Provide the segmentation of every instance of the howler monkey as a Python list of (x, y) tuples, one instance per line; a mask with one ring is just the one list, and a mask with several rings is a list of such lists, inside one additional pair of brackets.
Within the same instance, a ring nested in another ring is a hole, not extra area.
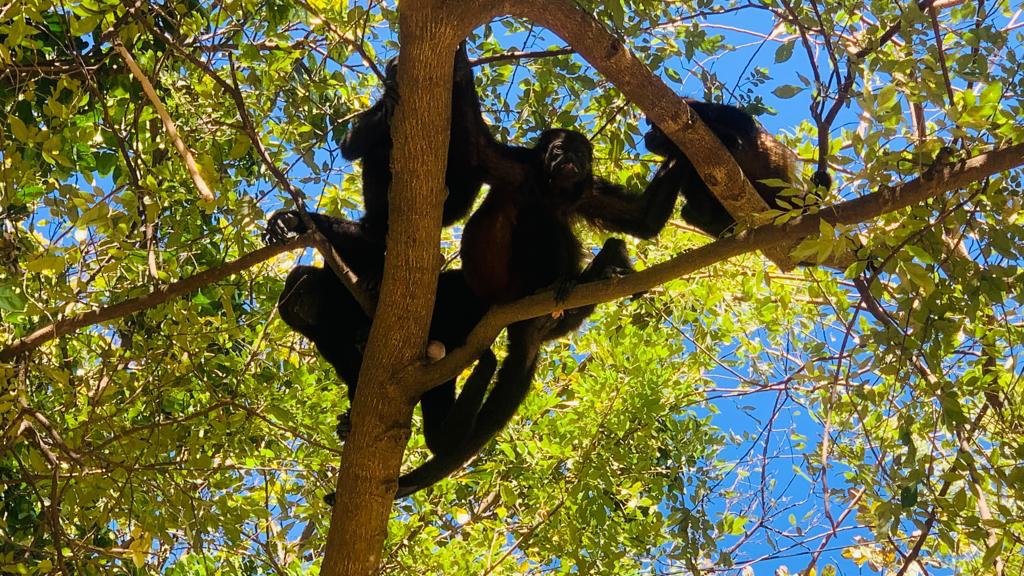
[(462, 238), (461, 253), (464, 271), (473, 290), (484, 300), (494, 303), (508, 302), (559, 282), (570, 281), (578, 274), (581, 260), (581, 246), (573, 231), (575, 220), (584, 219), (602, 228), (646, 238), (655, 235), (665, 224), (673, 208), (682, 169), (673, 158), (665, 162), (642, 194), (630, 193), (622, 187), (592, 176), (592, 147), (586, 136), (574, 130), (550, 129), (542, 132), (533, 148), (510, 146), (496, 142), (488, 135), (482, 139), (479, 152), (485, 179), (492, 186), (483, 204), (467, 221)]
[[(383, 267), (389, 207), (388, 202), (391, 179), (390, 161), (392, 148), (391, 121), (399, 96), (397, 81), (398, 59), (393, 59), (387, 64), (383, 95), (372, 107), (357, 116), (350, 130), (340, 144), (342, 156), (351, 161), (360, 160), (362, 169), (362, 191), (364, 199), (364, 213), (357, 223), (334, 218), (331, 224), (332, 244), (364, 285), (374, 287), (378, 284)], [(480, 106), (464, 42), (454, 55), (452, 98), (452, 114), (446, 176), (447, 195), (444, 203), (442, 223), (446, 227), (467, 215), (483, 183), (473, 149), (469, 144), (472, 135), (486, 129), (480, 111)], [(359, 262), (349, 263), (351, 258)]]
[[(672, 159), (663, 164), (642, 195), (633, 194), (616, 185), (592, 176), (592, 147), (585, 135), (571, 130), (551, 129), (544, 131), (533, 148), (504, 145), (494, 140), (489, 133), (476, 133), (484, 176), (492, 188), (481, 207), (471, 216), (464, 229), (461, 250), (464, 274), (475, 295), (488, 303), (504, 303), (554, 285), (557, 299), (564, 299), (574, 284), (632, 270), (622, 240), (609, 240), (587, 270), (580, 274), (582, 246), (573, 231), (573, 222), (580, 217), (605, 228), (645, 237), (656, 234), (668, 219), (677, 193), (678, 164)], [(543, 317), (512, 324), (508, 330), (508, 352), (494, 385), (476, 417), (472, 429), (457, 446), (442, 448), (433, 459), (400, 478), (397, 497), (408, 495), (447, 476), (475, 454), (510, 420), (526, 395), (535, 370), (537, 354), (543, 342), (575, 330), (594, 309), (593, 305), (565, 311), (559, 320)]]
[[(795, 168), (795, 154), (760, 126), (750, 114), (735, 106), (686, 99), (687, 104), (722, 142), (764, 201), (772, 208), (780, 208), (776, 199), (782, 189), (763, 181), (773, 179), (791, 182)], [(713, 237), (720, 237), (734, 225), (735, 221), (709, 189), (683, 152), (653, 123), (645, 136), (645, 144), (650, 151), (667, 159), (675, 159), (682, 168), (672, 177), (685, 201), (680, 213), (682, 219)], [(812, 180), (814, 184), (828, 188), (832, 180), (826, 172), (817, 172)]]
[[(297, 266), (289, 275), (278, 301), (279, 313), (286, 324), (314, 343), (318, 351), (346, 384), (350, 403), (354, 398), (371, 321), (331, 269), (309, 266)], [(435, 304), (429, 336), (431, 340), (440, 342), (449, 350), (459, 347), (487, 310), (488, 305), (471, 291), (460, 269), (444, 271), (438, 278)], [(424, 433), (429, 448), (436, 450), (458, 443), (462, 429), (451, 433), (447, 427), (456, 421), (447, 417), (455, 405), (455, 381), (452, 380), (431, 390), (422, 398), (424, 415)], [(321, 214), (309, 213), (314, 223), (327, 239), (346, 259), (357, 272), (365, 256), (360, 253), (347, 254), (345, 250), (353, 237), (347, 233), (352, 222)], [(271, 243), (281, 242), (294, 235), (307, 232), (296, 211), (284, 211), (273, 214), (268, 222), (267, 241)], [(485, 389), (495, 368), (492, 356), (485, 355), (478, 364)], [(344, 437), (348, 430), (347, 414), (339, 418), (339, 436)]]
[[(507, 301), (557, 283), (562, 297), (576, 281), (602, 278), (631, 268), (622, 241), (610, 241), (583, 275), (579, 276), (581, 247), (570, 226), (578, 215), (604, 228), (649, 238), (658, 232), (670, 216), (677, 191), (671, 174), (679, 169), (673, 159), (665, 162), (643, 195), (592, 176), (590, 141), (573, 131), (548, 131), (534, 148), (506, 146), (494, 141), (483, 122), (471, 75), (459, 73), (457, 65), (448, 174), (449, 202), (453, 199), (453, 163), (461, 163), (477, 188), (483, 179), (493, 188), (485, 204), (499, 208), (483, 210), (473, 226), (467, 223), (464, 257), (478, 247), (477, 257), (487, 261), (487, 243), (493, 240), (498, 264), (469, 272), (451, 271), (441, 274), (430, 336), (452, 349), (462, 342), (490, 304)], [(489, 395), (485, 391), (495, 368), (494, 356), (486, 352), (456, 399), (454, 380), (429, 391), (422, 399), (425, 438), (437, 458), (400, 482), (401, 490), (419, 489), (426, 478), (431, 484), (470, 457), (509, 420), (529, 387), (540, 342), (573, 331), (594, 308), (590, 306), (564, 312), (562, 317), (529, 320), (510, 328), (509, 354)], [(311, 339), (348, 385), (351, 398), (358, 375), (370, 322), (330, 271), (300, 266), (289, 277), (279, 303), (283, 319), (291, 326)], [(345, 259), (355, 259), (353, 270), (362, 277), (382, 258), (383, 250), (373, 248), (387, 222), (372, 218), (386, 208), (386, 188), (390, 180), (389, 162), (390, 140), (367, 128), (375, 123), (386, 125), (393, 102), (376, 104), (356, 126), (344, 146), (347, 156), (363, 159), (367, 216), (359, 224), (315, 214), (314, 222)], [(305, 231), (297, 215), (285, 212), (270, 218), (268, 238)], [(446, 203), (445, 224), (471, 203), (476, 187), (462, 197), (466, 202)], [(482, 288), (496, 273), (509, 284), (491, 292)], [(486, 230), (491, 223), (500, 227), (495, 231)]]
[[(393, 60), (387, 67), (384, 93), (381, 99), (359, 117), (341, 145), (345, 158), (362, 160), (365, 213), (358, 222), (310, 213), (315, 225), (359, 278), (371, 287), (378, 283), (383, 266), (387, 229), (388, 197), (391, 180), (390, 163), (391, 148), (390, 121), (398, 98), (397, 63)], [(353, 397), (370, 322), (356, 301), (330, 270), (309, 266), (297, 266), (289, 275), (277, 305), (283, 319), (291, 327), (310, 339), (347, 385), (349, 396)], [(446, 178), (448, 193), (444, 204), (443, 225), (450, 225), (468, 212), (482, 184), (473, 150), (468, 146), (473, 134), (485, 129), (464, 43), (455, 54), (452, 105), (453, 112)], [(457, 347), (487, 309), (472, 299), (460, 274), (450, 274), (438, 280), (444, 294), (451, 294), (450, 305), (434, 309), (444, 319), (436, 325), (444, 337), (437, 338), (449, 348)], [(282, 240), (290, 235), (307, 231), (296, 211), (280, 211), (268, 220), (266, 239), (270, 242)], [(344, 436), (348, 428), (347, 414), (339, 417), (339, 435)]]
[[(399, 96), (397, 81), (398, 58), (389, 61), (385, 71), (384, 93), (372, 107), (359, 115), (349, 132), (340, 144), (342, 156), (351, 161), (362, 160), (362, 181), (365, 213), (360, 220), (363, 233), (372, 240), (383, 242), (387, 232), (388, 206), (388, 193), (391, 183), (390, 159), (392, 150), (391, 121)], [(482, 179), (476, 166), (474, 149), (470, 144), (469, 133), (485, 130), (465, 43), (461, 43), (455, 55), (451, 107), (451, 128), (445, 181), (448, 193), (444, 205), (442, 223), (446, 227), (465, 216), (469, 211), (482, 185)]]
[[(434, 457), (400, 478), (396, 498), (403, 497), (430, 486), (450, 475), (483, 449), (490, 440), (504, 428), (525, 398), (533, 379), (539, 350), (543, 342), (561, 337), (577, 329), (594, 309), (594, 304), (564, 311), (560, 316), (545, 316), (517, 322), (508, 327), (508, 350), (491, 391), (484, 402), (484, 392), (488, 382), (484, 380), (485, 373), (479, 363), (465, 384), (455, 403), (457, 407), (447, 412), (459, 415), (452, 418), (450, 440), (459, 440), (443, 447)], [(578, 282), (590, 282), (633, 271), (625, 245), (620, 239), (607, 239), (601, 250), (578, 278)], [(468, 395), (472, 399), (467, 402), (463, 399)], [(493, 372), (493, 363), (487, 366)], [(493, 362), (493, 354), (488, 359)]]

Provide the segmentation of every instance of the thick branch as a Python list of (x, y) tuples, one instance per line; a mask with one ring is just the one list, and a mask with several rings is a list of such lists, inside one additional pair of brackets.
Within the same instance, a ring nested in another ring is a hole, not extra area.
[[(657, 77), (593, 16), (569, 0), (493, 0), (488, 6), (487, 21), (501, 13), (529, 19), (551, 30), (565, 41), (647, 115), (682, 151), (697, 170), (715, 197), (719, 199), (731, 216), (739, 222), (748, 222), (751, 215), (766, 211), (769, 207), (758, 194), (723, 144), (673, 90)], [(785, 270), (793, 267), (786, 243), (770, 246), (769, 257)]]
[(309, 233), (283, 244), (264, 247), (233, 261), (216, 268), (206, 270), (195, 275), (165, 286), (156, 288), (148, 294), (57, 321), (34, 331), (26, 336), (16, 340), (0, 351), (0, 362), (10, 361), (18, 355), (36, 348), (46, 342), (85, 327), (119, 318), (164, 303), (175, 297), (188, 293), (237, 273), (284, 252), (313, 245), (313, 237)]
[(669, 260), (632, 275), (578, 286), (565, 302), (555, 304), (553, 292), (541, 293), (492, 309), (474, 330), (463, 347), (453, 351), (440, 361), (425, 368), (417, 381), (422, 383), (421, 391), (431, 388), (456, 375), (488, 347), (503, 327), (518, 320), (545, 315), (556, 310), (604, 302), (638, 293), (736, 256), (768, 247), (782, 245), (817, 233), (822, 219), (834, 226), (860, 224), (884, 214), (905, 208), (946, 192), (963, 187), (989, 176), (1024, 164), (1024, 143), (986, 153), (959, 163), (935, 166), (925, 175), (895, 187), (822, 209), (818, 214), (804, 216), (782, 225), (765, 225), (747, 231), (735, 237), (725, 238), (683, 253)]

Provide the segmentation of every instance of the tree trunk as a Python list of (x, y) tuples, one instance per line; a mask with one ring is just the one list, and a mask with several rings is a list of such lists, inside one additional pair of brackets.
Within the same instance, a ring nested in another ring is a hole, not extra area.
[(377, 572), (404, 451), (409, 436), (412, 411), (416, 399), (409, 382), (399, 376), (411, 372), (405, 369), (423, 358), (433, 302), (435, 281), (441, 262), (438, 249), (444, 191), (444, 175), (448, 144), (453, 59), (458, 40), (451, 24), (451, 15), (439, 10), (436, 0), (403, 1), (399, 20), (402, 46), (398, 75), (401, 96), (393, 122), (392, 183), (390, 198), (388, 249), (380, 295), (352, 410), (352, 431), (344, 446), (334, 509), (321, 574), (325, 576), (366, 576)]

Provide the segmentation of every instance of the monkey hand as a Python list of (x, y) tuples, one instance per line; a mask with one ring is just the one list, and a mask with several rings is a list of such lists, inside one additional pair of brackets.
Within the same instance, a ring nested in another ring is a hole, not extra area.
[(567, 300), (572, 291), (574, 290), (578, 283), (577, 278), (568, 278), (556, 282), (554, 286), (555, 298), (555, 302), (559, 304)]
[(266, 228), (263, 234), (263, 240), (268, 245), (280, 244), (290, 239), (307, 231), (305, 224), (303, 223), (297, 210), (279, 210), (271, 215), (268, 220)]
[(650, 127), (648, 131), (644, 134), (645, 147), (652, 153), (663, 158), (668, 158), (673, 156), (676, 148), (674, 143), (664, 134), (664, 132), (653, 123), (648, 120)]
[(460, 44), (455, 54), (454, 73), (454, 78), (457, 80), (466, 78), (467, 76), (472, 80), (471, 71), (472, 67), (469, 61), (466, 49), (466, 42), (464, 39)]

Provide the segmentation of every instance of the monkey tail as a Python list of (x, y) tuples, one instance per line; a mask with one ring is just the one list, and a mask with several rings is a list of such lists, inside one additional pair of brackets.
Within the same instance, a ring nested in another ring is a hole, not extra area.
[[(464, 465), (484, 448), (508, 423), (527, 394), (535, 373), (538, 353), (541, 342), (538, 320), (534, 319), (513, 324), (509, 328), (508, 354), (498, 372), (494, 387), (481, 407), (472, 430), (462, 442), (450, 452), (439, 454), (400, 478), (396, 498), (402, 498), (430, 486), (447, 477)], [(493, 374), (493, 364), (489, 372), (478, 364), (466, 383), (466, 387), (483, 384), (485, 386)]]

